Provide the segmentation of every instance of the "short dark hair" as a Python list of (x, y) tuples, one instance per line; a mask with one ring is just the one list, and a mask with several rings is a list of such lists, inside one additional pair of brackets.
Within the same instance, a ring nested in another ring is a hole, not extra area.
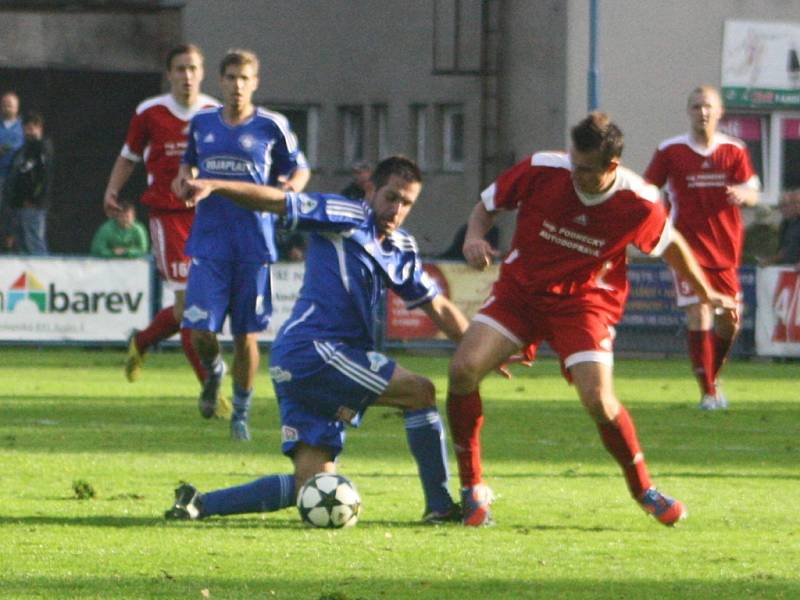
[(422, 173), (418, 166), (413, 160), (401, 155), (395, 155), (387, 158), (378, 163), (371, 175), (370, 179), (374, 185), (376, 190), (382, 188), (388, 181), (391, 176), (395, 175), (410, 183), (417, 182), (422, 183)]
[(45, 121), (43, 115), (39, 112), (34, 110), (30, 110), (25, 113), (23, 117), (22, 122), (23, 126), (28, 124), (37, 125), (43, 127)]
[(228, 50), (220, 63), (220, 75), (224, 75), (228, 66), (237, 66), (252, 65), (257, 75), (259, 71), (259, 61), (257, 55), (252, 51), (244, 49), (238, 49), (234, 48)]
[(202, 51), (199, 46), (191, 43), (183, 43), (185, 44), (180, 44), (170, 49), (166, 57), (166, 70), (169, 71), (172, 66), (172, 62), (175, 57), (183, 54), (194, 53), (198, 55), (201, 59), (201, 62), (205, 59)]
[(608, 114), (598, 111), (593, 111), (571, 129), (571, 138), (574, 148), (580, 152), (587, 153), (600, 150), (603, 161), (607, 165), (614, 159), (621, 157), (624, 145), (624, 137), (622, 132), (616, 124), (612, 122)]
[(127, 199), (117, 199), (117, 203), (120, 209), (120, 212), (126, 212), (129, 210), (135, 210), (135, 204), (131, 201)]

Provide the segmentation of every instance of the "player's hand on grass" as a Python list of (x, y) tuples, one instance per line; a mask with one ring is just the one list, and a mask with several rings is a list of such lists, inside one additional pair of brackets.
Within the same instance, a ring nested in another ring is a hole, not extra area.
[(490, 245), (486, 240), (481, 238), (477, 239), (466, 239), (463, 246), (463, 254), (468, 264), (477, 270), (483, 270), (492, 264), (493, 258), (499, 256), (499, 252)]

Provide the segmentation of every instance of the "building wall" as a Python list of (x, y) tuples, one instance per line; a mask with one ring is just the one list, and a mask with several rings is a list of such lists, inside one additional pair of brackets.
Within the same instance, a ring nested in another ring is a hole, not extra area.
[[(320, 106), (318, 163), (308, 189), (319, 191), (339, 191), (347, 182), (350, 174), (342, 163), (337, 106), (358, 104), (368, 109), (373, 104), (387, 104), (389, 111), (390, 150), (414, 155), (409, 106), (413, 104), (429, 104), (431, 158), (421, 199), (407, 223), (425, 252), (438, 253), (448, 246), (457, 227), (465, 221), (479, 191), (480, 79), (476, 74), (433, 75), (434, 1), (416, 0), (405, 2), (378, 2), (374, 0), (309, 0), (298, 2), (233, 0), (226, 2), (224, 12), (216, 0), (190, 0), (184, 10), (184, 37), (203, 46), (207, 57), (207, 91), (218, 93), (216, 66), (227, 48), (237, 46), (254, 50), (262, 60), (261, 88), (257, 93), (258, 101), (268, 106), (309, 103)], [(456, 102), (464, 105), (466, 161), (463, 172), (447, 173), (442, 169), (436, 106)], [(464, 35), (459, 57), (467, 70), (480, 65), (474, 38), (479, 2), (469, 1), (462, 16), (462, 26), (470, 35)], [(451, 2), (440, 0), (439, 63), (449, 63), (452, 49), (446, 29)], [(375, 161), (378, 157), (374, 148), (368, 150), (366, 158)], [(367, 140), (372, 136), (367, 118)]]
[[(699, 84), (706, 83), (719, 86), (721, 77), (721, 59), (724, 21), (728, 19), (763, 21), (800, 21), (800, 7), (796, 0), (715, 0), (711, 3), (692, 0), (614, 0), (600, 2), (600, 32), (601, 108), (610, 112), (618, 121), (626, 135), (625, 162), (636, 170), (644, 170), (659, 140), (688, 131), (688, 122), (685, 110), (688, 93)], [(567, 89), (568, 122), (576, 122), (586, 112), (589, 22), (589, 2), (585, 0), (568, 0)]]

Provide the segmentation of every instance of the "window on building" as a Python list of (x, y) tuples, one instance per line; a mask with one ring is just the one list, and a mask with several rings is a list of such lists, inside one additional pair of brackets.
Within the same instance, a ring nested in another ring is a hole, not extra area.
[(768, 114), (727, 114), (719, 127), (725, 132), (740, 138), (748, 145), (755, 168), (762, 182), (762, 201), (766, 204), (776, 204), (782, 191), (789, 188), (800, 186), (800, 170), (797, 166), (800, 162), (800, 113), (774, 112)]
[(389, 132), (388, 106), (384, 104), (376, 104), (372, 106), (372, 130), (373, 146), (377, 160), (379, 161), (385, 158), (391, 154), (391, 146)]
[(784, 118), (782, 130), (782, 174), (781, 181), (783, 190), (790, 189), (800, 188), (800, 118)]
[(353, 164), (364, 160), (364, 119), (363, 108), (360, 106), (343, 106), (339, 108), (339, 115), (342, 146), (342, 166), (349, 169)]
[(442, 152), (442, 168), (446, 171), (464, 171), (464, 111), (462, 105), (444, 105), (441, 110)]
[(428, 145), (429, 127), (428, 106), (423, 104), (413, 104), (410, 109), (411, 119), (411, 153), (418, 165), (423, 170), (427, 168), (429, 160)]
[(313, 168), (317, 167), (318, 163), (319, 121), (319, 107), (303, 105), (302, 106), (292, 105), (269, 105), (287, 117), (294, 132), (297, 137), (299, 146), (306, 156), (310, 167)]

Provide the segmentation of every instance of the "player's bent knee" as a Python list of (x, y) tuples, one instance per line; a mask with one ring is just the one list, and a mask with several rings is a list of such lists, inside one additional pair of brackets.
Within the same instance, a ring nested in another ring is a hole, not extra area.
[(414, 391), (409, 397), (408, 410), (418, 410), (433, 407), (436, 403), (436, 393), (434, 384), (428, 379), (417, 375), (413, 385)]
[(449, 370), (449, 379), (451, 391), (462, 393), (473, 390), (477, 385), (479, 381), (479, 377), (477, 365), (473, 364), (467, 357), (455, 355), (451, 362)]

